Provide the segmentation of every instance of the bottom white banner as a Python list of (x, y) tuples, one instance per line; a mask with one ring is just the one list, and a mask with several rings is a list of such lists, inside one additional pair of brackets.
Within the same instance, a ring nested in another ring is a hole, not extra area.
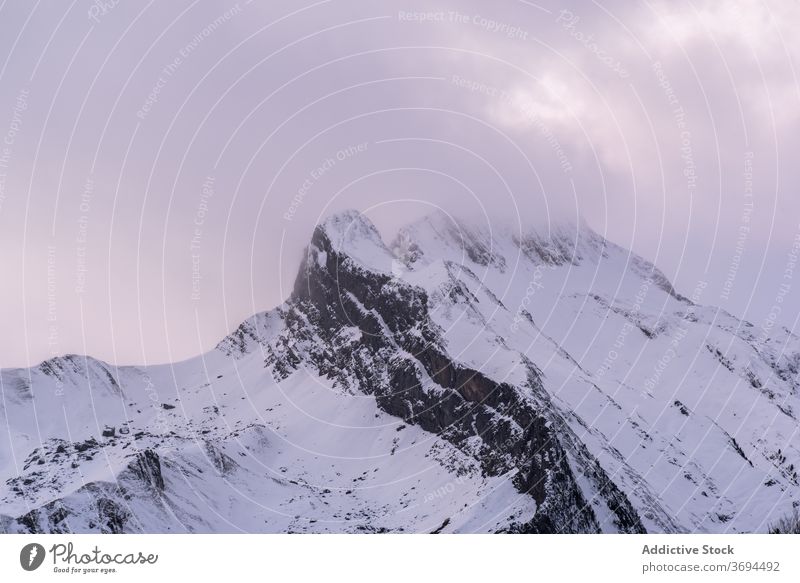
[(663, 581), (667, 580), (750, 581), (800, 581), (800, 539), (795, 535), (649, 535), (625, 536), (603, 535), (271, 535), (192, 535), (0, 535), (0, 581), (158, 581), (170, 578), (199, 577), (203, 581), (227, 578), (237, 581), (290, 579), (358, 582), (363, 581), (429, 581), (438, 580), (497, 581), (505, 578), (543, 580), (550, 577), (575, 581)]

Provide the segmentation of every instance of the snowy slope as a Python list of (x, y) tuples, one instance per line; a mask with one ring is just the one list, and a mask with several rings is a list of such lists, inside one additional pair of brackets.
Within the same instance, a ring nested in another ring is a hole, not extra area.
[(331, 217), (316, 229), (290, 299), (277, 309), (252, 317), (208, 354), (173, 365), (117, 368), (86, 357), (66, 356), (31, 368), (1, 371), (3, 440), (0, 444), (0, 532), (758, 532), (800, 500), (798, 435), (800, 340), (787, 330), (773, 330), (770, 339), (748, 323), (676, 293), (667, 279), (646, 261), (610, 243), (579, 222), (517, 233), (456, 222), (438, 213), (407, 227), (387, 246), (369, 220), (353, 211)]

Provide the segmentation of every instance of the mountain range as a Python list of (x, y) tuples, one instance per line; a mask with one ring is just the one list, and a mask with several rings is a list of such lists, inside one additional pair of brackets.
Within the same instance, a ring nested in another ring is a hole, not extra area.
[(388, 244), (365, 215), (351, 210), (332, 216), (315, 228), (290, 297), (275, 309), (252, 316), (208, 353), (178, 363), (152, 366), (113, 366), (87, 356), (65, 355), (25, 369), (1, 371), (0, 533), (166, 532), (705, 533), (767, 532), (768, 524), (800, 505), (798, 417), (800, 413), (800, 338), (784, 328), (762, 329), (701, 301), (705, 283), (685, 298), (653, 264), (603, 238), (581, 221), (555, 223), (528, 229), (496, 228), (435, 213), (407, 226)]

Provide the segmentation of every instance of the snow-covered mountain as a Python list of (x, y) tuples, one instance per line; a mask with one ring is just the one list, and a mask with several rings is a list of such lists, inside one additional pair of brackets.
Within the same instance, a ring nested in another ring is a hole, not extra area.
[(88, 357), (66, 356), (30, 368), (1, 371), (3, 439), (0, 444), (0, 532), (759, 532), (800, 502), (798, 416), (800, 412), (800, 339), (784, 329), (761, 330), (720, 310), (681, 296), (652, 264), (607, 241), (581, 223), (514, 233), (459, 223), (439, 213), (405, 228), (388, 246), (371, 223), (355, 211), (332, 216), (315, 230), (291, 297), (277, 309), (253, 316), (209, 353), (174, 365), (116, 368)]

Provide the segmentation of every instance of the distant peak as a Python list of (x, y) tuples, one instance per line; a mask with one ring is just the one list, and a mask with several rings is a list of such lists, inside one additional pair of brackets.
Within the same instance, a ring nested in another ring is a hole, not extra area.
[(481, 266), (492, 266), (504, 272), (508, 260), (521, 251), (534, 261), (555, 264), (576, 264), (585, 259), (597, 259), (605, 246), (605, 240), (593, 231), (581, 217), (527, 217), (522, 225), (511, 219), (493, 220), (489, 217), (471, 217), (437, 210), (401, 228), (396, 237), (388, 246), (371, 220), (357, 210), (346, 210), (330, 215), (317, 226), (310, 251), (319, 264), (327, 262), (327, 255), (318, 253), (330, 251), (348, 257), (364, 267), (385, 273), (393, 273), (393, 267), (398, 261), (408, 268), (442, 259), (458, 262), (470, 261)]
[(522, 216), (517, 219), (509, 217), (496, 218), (488, 215), (480, 216), (469, 216), (458, 213), (451, 214), (442, 210), (437, 210), (404, 227), (402, 231), (411, 232), (415, 230), (434, 230), (440, 233), (454, 233), (461, 237), (480, 236), (484, 237), (527, 236), (550, 237), (555, 236), (562, 237), (566, 234), (590, 234), (592, 230), (581, 216), (548, 215), (542, 216)]

